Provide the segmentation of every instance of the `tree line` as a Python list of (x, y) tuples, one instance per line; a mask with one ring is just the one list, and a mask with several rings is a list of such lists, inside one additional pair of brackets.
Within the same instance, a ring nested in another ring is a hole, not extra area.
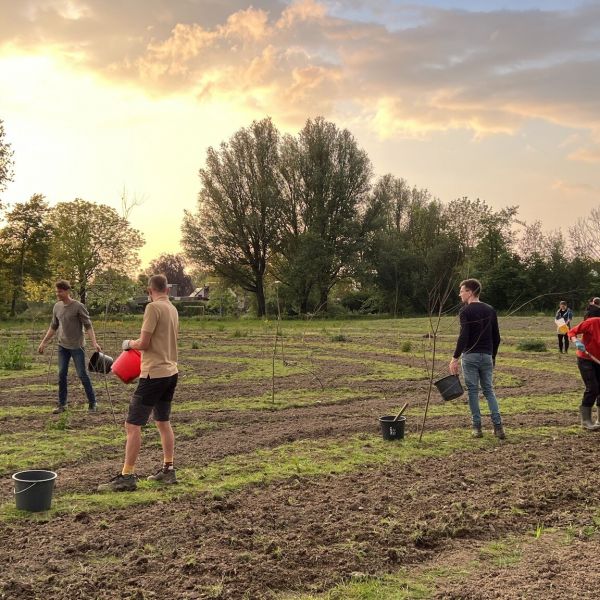
[[(111, 290), (111, 301), (132, 295), (141, 288), (147, 272), (164, 271), (172, 282), (180, 284), (180, 294), (188, 293), (195, 287), (188, 269), (193, 268), (254, 299), (256, 315), (277, 314), (299, 315), (349, 312), (400, 314), (425, 314), (430, 308), (432, 290), (467, 277), (477, 277), (483, 281), (485, 299), (501, 311), (549, 311), (563, 298), (578, 309), (589, 296), (599, 295), (599, 258), (600, 210), (570, 227), (568, 243), (561, 231), (544, 232), (539, 221), (529, 225), (519, 220), (517, 204), (494, 210), (483, 200), (463, 197), (444, 203), (425, 188), (418, 188), (391, 173), (375, 178), (371, 161), (350, 131), (320, 117), (309, 120), (297, 135), (281, 134), (269, 118), (253, 122), (216, 148), (209, 147), (205, 164), (200, 170), (200, 191), (196, 208), (185, 212), (182, 224), (182, 255), (160, 255), (136, 281), (129, 276), (139, 265), (138, 252), (144, 242), (141, 233), (129, 224), (127, 211), (120, 215), (111, 207), (77, 199), (50, 207), (41, 193), (9, 210), (0, 203), (4, 216), (0, 234), (0, 306), (13, 315), (28, 301), (48, 299), (55, 277), (71, 279), (82, 302), (105, 302), (104, 290)], [(13, 177), (13, 157), (0, 120), (0, 194)], [(453, 295), (447, 299), (448, 307), (457, 302)]]

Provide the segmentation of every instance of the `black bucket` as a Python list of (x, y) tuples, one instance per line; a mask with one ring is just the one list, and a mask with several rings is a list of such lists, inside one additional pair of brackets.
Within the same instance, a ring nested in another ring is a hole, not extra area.
[(383, 416), (379, 418), (383, 439), (388, 440), (393, 440), (404, 439), (406, 417), (401, 416), (396, 420), (396, 416)]
[(455, 399), (461, 396), (464, 392), (463, 388), (458, 375), (449, 375), (433, 383), (446, 401)]
[(44, 470), (31, 470), (18, 472), (12, 475), (14, 486), (14, 492), (17, 509), (32, 512), (37, 512), (50, 510), (55, 480), (58, 476), (55, 472)]
[(110, 372), (112, 367), (113, 362), (113, 358), (102, 353), (98, 352), (94, 352), (90, 358), (88, 365), (88, 370), (92, 372), (105, 373), (105, 374)]

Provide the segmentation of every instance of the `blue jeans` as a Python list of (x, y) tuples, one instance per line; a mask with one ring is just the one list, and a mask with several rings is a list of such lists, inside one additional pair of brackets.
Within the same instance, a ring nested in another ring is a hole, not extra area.
[(58, 345), (59, 387), (59, 404), (64, 406), (67, 402), (67, 377), (70, 358), (72, 357), (78, 376), (82, 383), (90, 406), (96, 405), (96, 399), (89, 375), (86, 370), (85, 355), (83, 348), (69, 349)]
[(480, 384), (484, 395), (487, 401), (493, 424), (499, 426), (502, 422), (497, 400), (493, 388), (493, 360), (491, 354), (477, 353), (468, 353), (462, 355), (462, 366), (465, 383), (467, 388), (469, 405), (472, 417), (472, 422), (474, 427), (481, 427), (481, 415), (479, 403), (479, 390)]

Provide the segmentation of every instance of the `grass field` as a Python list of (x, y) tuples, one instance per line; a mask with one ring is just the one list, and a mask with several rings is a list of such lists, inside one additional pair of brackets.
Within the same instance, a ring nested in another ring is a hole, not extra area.
[[(583, 389), (574, 354), (558, 355), (552, 317), (501, 317), (502, 343), (494, 375), (508, 439), (495, 440), (483, 399), (484, 438), (472, 440), (466, 397), (445, 403), (429, 381), (446, 375), (457, 334), (457, 318), (443, 318), (434, 344), (428, 319), (323, 321), (181, 320), (180, 381), (172, 410), (179, 484), (166, 488), (144, 480), (161, 462), (160, 442), (152, 422), (145, 430), (136, 493), (96, 493), (96, 486), (119, 472), (125, 439), (122, 424), (133, 389), (110, 376), (92, 375), (101, 411), (88, 416), (83, 390), (73, 371), (69, 377), (69, 412), (51, 416), (56, 396), (56, 356), (48, 349), (45, 356), (34, 354), (47, 323), (10, 323), (0, 329), (0, 348), (22, 346), (26, 365), (20, 369), (0, 368), (0, 555), (5, 566), (0, 574), (0, 598), (175, 598), (231, 598), (297, 600), (444, 598), (591, 598), (600, 582), (588, 558), (600, 549), (600, 495), (595, 455), (600, 442), (600, 435), (580, 430), (577, 413)], [(40, 513), (16, 511), (10, 474), (34, 468), (55, 470), (58, 475), (51, 511)], [(138, 337), (139, 319), (95, 323), (104, 352), (116, 358), (122, 339)], [(408, 401), (405, 440), (383, 441), (377, 417), (395, 413)], [(546, 341), (548, 352), (528, 353), (517, 351), (519, 341), (534, 338)]]

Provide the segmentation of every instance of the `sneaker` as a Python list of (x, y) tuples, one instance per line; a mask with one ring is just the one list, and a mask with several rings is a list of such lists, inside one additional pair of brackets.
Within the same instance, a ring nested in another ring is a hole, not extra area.
[(98, 412), (98, 404), (88, 405), (88, 413), (94, 413)]
[(53, 409), (52, 414), (59, 414), (65, 412), (67, 408), (66, 403), (65, 405), (61, 404), (57, 404), (57, 406)]
[(481, 426), (473, 426), (472, 431), (472, 437), (477, 438), (482, 438), (483, 436), (483, 432)]
[(494, 434), (498, 439), (502, 440), (506, 439), (506, 437), (504, 429), (502, 425), (494, 425)]
[(137, 475), (133, 474), (125, 475), (119, 474), (112, 478), (108, 483), (102, 484), (97, 487), (97, 491), (101, 492), (108, 491), (134, 491), (137, 487)]
[(165, 471), (164, 468), (160, 468), (154, 475), (147, 476), (147, 480), (160, 482), (166, 484), (173, 484), (177, 483), (176, 472), (175, 468), (169, 469)]

